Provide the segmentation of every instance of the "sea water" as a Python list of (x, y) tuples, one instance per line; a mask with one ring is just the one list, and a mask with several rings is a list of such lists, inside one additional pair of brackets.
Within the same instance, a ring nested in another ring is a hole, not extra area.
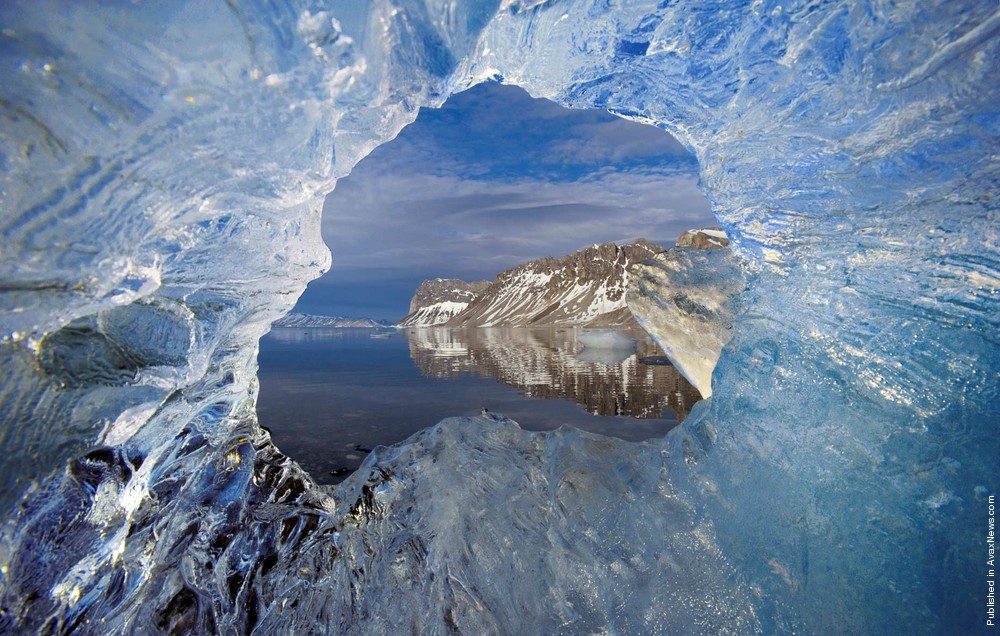
[(522, 329), (514, 328), (386, 330), (278, 328), (261, 341), (258, 411), (261, 423), (270, 430), (272, 440), (322, 484), (336, 482), (358, 467), (371, 448), (400, 442), (426, 427), (452, 415), (477, 415), (484, 409), (511, 417), (530, 430), (552, 430), (565, 425), (634, 442), (660, 437), (679, 423), (698, 399), (697, 391), (646, 343), (616, 358), (598, 358), (579, 342), (581, 333), (572, 329)]

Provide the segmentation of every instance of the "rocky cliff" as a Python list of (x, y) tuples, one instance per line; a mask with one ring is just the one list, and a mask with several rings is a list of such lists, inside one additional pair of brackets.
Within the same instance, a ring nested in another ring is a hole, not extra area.
[(681, 234), (676, 243), (676, 247), (682, 247), (698, 249), (717, 249), (728, 247), (729, 243), (728, 237), (721, 228), (705, 228), (703, 229), (694, 229), (685, 231)]
[(631, 264), (648, 259), (662, 250), (659, 246), (642, 238), (632, 243), (619, 246), (613, 243), (595, 245), (558, 259), (547, 257), (529, 262), (503, 272), (473, 301), (461, 312), (444, 324), (448, 326), (525, 326), (546, 325), (630, 326), (635, 324), (624, 298), (629, 282), (627, 269)]
[(409, 314), (396, 324), (399, 326), (414, 327), (433, 326), (445, 323), (461, 312), (489, 286), (489, 281), (468, 282), (457, 279), (447, 279), (437, 278), (425, 281), (418, 287), (410, 303)]

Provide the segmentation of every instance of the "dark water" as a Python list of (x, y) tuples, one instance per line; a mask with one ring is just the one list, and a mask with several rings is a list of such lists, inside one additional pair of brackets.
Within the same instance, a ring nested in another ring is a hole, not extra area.
[(291, 328), (275, 330), (261, 341), (258, 410), (261, 424), (269, 428), (276, 446), (295, 459), (321, 483), (340, 481), (331, 472), (356, 469), (372, 447), (396, 443), (448, 416), (479, 414), (483, 408), (509, 416), (527, 430), (551, 430), (565, 424), (598, 433), (635, 441), (661, 436), (678, 424), (698, 398), (697, 392), (670, 365), (646, 364), (659, 353), (649, 342), (640, 342), (637, 352), (614, 350), (582, 350), (572, 329), (427, 329), (381, 332), (390, 337), (371, 337), (379, 332), (360, 329), (313, 329)]

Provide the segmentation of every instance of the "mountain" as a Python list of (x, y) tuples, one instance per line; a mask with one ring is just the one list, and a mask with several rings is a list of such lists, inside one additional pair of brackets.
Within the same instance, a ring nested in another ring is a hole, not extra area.
[(414, 327), (441, 325), (460, 313), (490, 285), (489, 281), (468, 282), (457, 279), (447, 279), (438, 278), (424, 281), (417, 289), (410, 303), (410, 313), (396, 324), (397, 326)]
[(729, 242), (728, 238), (722, 229), (716, 227), (714, 228), (692, 229), (683, 232), (678, 239), (675, 246), (698, 249), (720, 249), (728, 246)]
[(373, 320), (369, 318), (334, 317), (295, 313), (290, 313), (273, 323), (273, 327), (315, 328), (319, 327), (332, 328), (378, 328), (388, 326), (386, 323)]
[(462, 311), (446, 322), (445, 326), (530, 326), (546, 324), (604, 326), (635, 325), (624, 299), (629, 280), (627, 269), (630, 264), (648, 259), (662, 250), (659, 246), (642, 238), (632, 243), (619, 246), (613, 243), (595, 245), (558, 259), (547, 257), (520, 265), (502, 273)]

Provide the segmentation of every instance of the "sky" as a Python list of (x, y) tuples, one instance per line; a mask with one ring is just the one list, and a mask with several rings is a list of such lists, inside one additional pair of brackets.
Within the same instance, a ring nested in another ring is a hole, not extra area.
[(715, 225), (708, 202), (697, 190), (697, 160), (671, 135), (652, 126), (626, 121), (600, 110), (568, 110), (547, 100), (533, 98), (520, 88), (487, 82), (450, 98), (440, 109), (422, 109), (415, 122), (402, 130), (397, 138), (377, 148), (337, 184), (324, 203), (322, 232), (334, 258), (329, 272), (311, 283), (294, 310), (312, 314), (398, 320), (406, 315), (415, 287), (428, 278), (493, 279), (500, 271), (543, 256), (559, 257), (595, 243), (631, 241), (642, 236), (669, 248), (684, 229)]

